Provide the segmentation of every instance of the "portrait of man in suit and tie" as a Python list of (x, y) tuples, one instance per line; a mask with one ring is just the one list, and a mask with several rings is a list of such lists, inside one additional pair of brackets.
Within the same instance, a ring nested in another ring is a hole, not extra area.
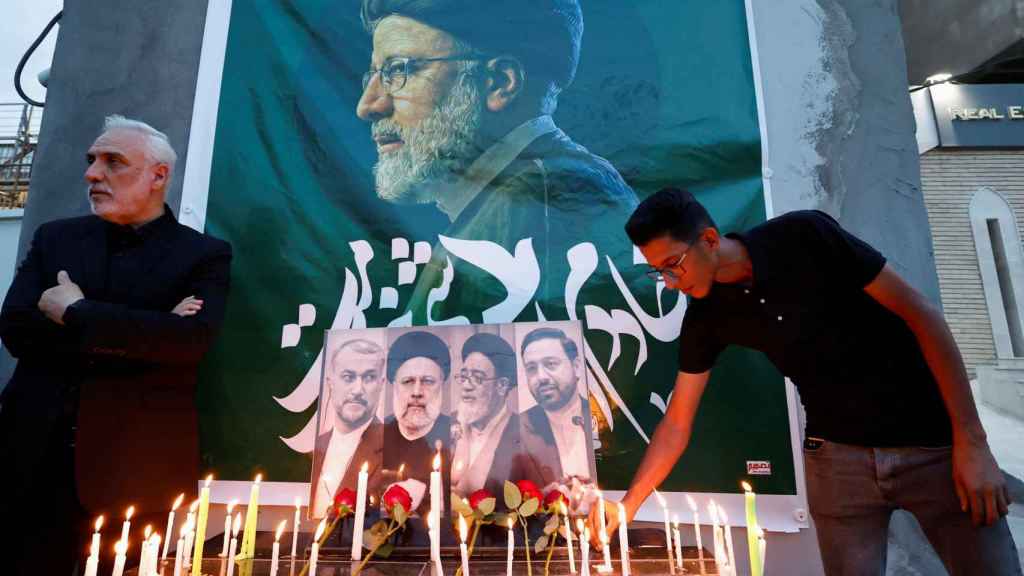
[(536, 404), (520, 415), (520, 427), (522, 450), (530, 461), (528, 476), (542, 486), (554, 482), (561, 483), (573, 476), (583, 479), (595, 478), (592, 446), (590, 440), (589, 411), (584, 382), (584, 366), (578, 343), (559, 327), (548, 326), (531, 329), (520, 341), (521, 362), (529, 394)]
[(520, 452), (516, 386), (517, 382), (516, 358), (512, 345), (499, 335), (482, 332), (473, 335), (466, 340), (461, 349), (461, 366), (454, 379), (453, 394), (456, 410), (452, 427), (452, 439), (455, 449), (452, 470), (453, 492), (461, 496), (467, 496), (478, 489), (485, 488), (496, 494), (501, 493), (504, 481), (520, 479), (513, 470), (516, 456)]
[(320, 410), (321, 430), (328, 428), (317, 437), (311, 482), (312, 517), (319, 518), (324, 516), (338, 488), (356, 489), (359, 469), (366, 461), (372, 476), (377, 477), (376, 471), (380, 467), (383, 442), (383, 424), (375, 417), (385, 382), (385, 353), (383, 347), (370, 339), (352, 338), (343, 341), (329, 353), (324, 371)]

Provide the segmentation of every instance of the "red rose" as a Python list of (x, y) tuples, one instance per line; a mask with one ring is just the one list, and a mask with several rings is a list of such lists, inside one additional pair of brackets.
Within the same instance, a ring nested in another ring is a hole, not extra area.
[(532, 498), (537, 498), (539, 501), (543, 499), (543, 495), (535, 483), (529, 480), (519, 480), (516, 484), (520, 491), (524, 502)]
[(351, 512), (355, 509), (357, 496), (356, 492), (348, 488), (342, 488), (336, 492), (334, 499), (334, 506), (339, 514), (347, 514)]
[(485, 489), (481, 489), (472, 493), (469, 497), (469, 503), (471, 507), (475, 510), (479, 508), (479, 505), (484, 499), (496, 497), (492, 493)]
[(543, 503), (544, 507), (549, 508), (556, 505), (560, 502), (565, 502), (568, 506), (568, 501), (564, 494), (557, 489), (551, 489), (544, 498)]
[(411, 496), (406, 489), (396, 484), (389, 487), (382, 497), (382, 503), (388, 511), (393, 511), (396, 504), (401, 504), (403, 508), (407, 513), (411, 512), (412, 502)]

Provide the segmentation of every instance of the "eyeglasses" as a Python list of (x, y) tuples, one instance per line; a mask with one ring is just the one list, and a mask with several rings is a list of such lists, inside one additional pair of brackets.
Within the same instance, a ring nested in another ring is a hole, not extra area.
[(388, 58), (380, 68), (371, 68), (362, 75), (362, 87), (364, 92), (374, 76), (379, 73), (381, 83), (386, 93), (391, 94), (403, 88), (409, 76), (421, 68), (423, 64), (433, 62), (460, 61), (481, 61), (485, 58), (468, 54), (461, 54), (448, 56), (424, 58), (396, 57)]
[(462, 372), (456, 376), (456, 379), (459, 384), (463, 384), (467, 381), (471, 381), (474, 386), (480, 386), (485, 382), (494, 381), (499, 379), (499, 377), (490, 378), (486, 378), (483, 373), (477, 372)]
[[(682, 265), (685, 258), (692, 247), (686, 249), (679, 258), (673, 263), (662, 268), (653, 268), (646, 271), (647, 276), (653, 280), (662, 282), (669, 281), (675, 282), (679, 280), (681, 276), (686, 274), (686, 270)], [(679, 273), (674, 272), (675, 268), (679, 270)]]

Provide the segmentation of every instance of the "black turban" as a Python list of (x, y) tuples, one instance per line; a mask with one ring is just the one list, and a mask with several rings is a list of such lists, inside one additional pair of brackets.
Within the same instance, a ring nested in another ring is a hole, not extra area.
[(446, 381), (449, 377), (451, 360), (449, 349), (445, 343), (436, 335), (423, 331), (406, 332), (392, 342), (389, 349), (386, 364), (387, 377), (390, 382), (394, 383), (396, 372), (405, 362), (414, 358), (423, 357), (431, 360), (439, 366)]
[(401, 15), (446, 32), (487, 55), (509, 54), (520, 59), (528, 74), (548, 78), (564, 89), (572, 82), (578, 65), (583, 25), (582, 14), (578, 0), (362, 0), (362, 20), (370, 32), (376, 22), (390, 15)]

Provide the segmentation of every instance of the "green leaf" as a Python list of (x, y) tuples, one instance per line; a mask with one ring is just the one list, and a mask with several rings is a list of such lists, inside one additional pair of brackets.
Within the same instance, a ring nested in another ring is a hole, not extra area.
[(521, 504), (518, 508), (520, 515), (524, 517), (529, 517), (536, 513), (541, 502), (536, 497), (532, 497)]
[(551, 515), (548, 519), (545, 524), (543, 532), (546, 534), (550, 534), (554, 532), (559, 528), (560, 522), (559, 523), (560, 518), (556, 515)]
[(535, 552), (539, 554), (547, 548), (549, 539), (547, 535), (546, 535), (538, 538), (538, 539), (535, 543), (534, 548)]
[(453, 511), (462, 516), (467, 516), (471, 515), (473, 511), (471, 507), (465, 502), (458, 495), (453, 492), (451, 495), (450, 500)]
[(504, 486), (504, 498), (506, 507), (512, 510), (518, 509), (522, 501), (522, 495), (518, 487), (510, 481), (506, 480)]
[(377, 549), (376, 556), (380, 558), (386, 559), (391, 555), (395, 548), (395, 544), (388, 542), (382, 545)]
[(404, 525), (408, 517), (408, 514), (404, 508), (401, 503), (395, 503), (393, 510), (393, 516), (396, 522), (401, 525)]
[(385, 541), (385, 534), (376, 531), (372, 528), (364, 531), (363, 542), (363, 547), (369, 550), (376, 548)]
[(480, 522), (484, 521), (485, 514), (480, 510), (473, 510), (472, 515), (473, 520)]
[(495, 509), (496, 505), (496, 498), (492, 497), (484, 499), (480, 501), (478, 505), (478, 509), (485, 515), (489, 515), (493, 513)]

